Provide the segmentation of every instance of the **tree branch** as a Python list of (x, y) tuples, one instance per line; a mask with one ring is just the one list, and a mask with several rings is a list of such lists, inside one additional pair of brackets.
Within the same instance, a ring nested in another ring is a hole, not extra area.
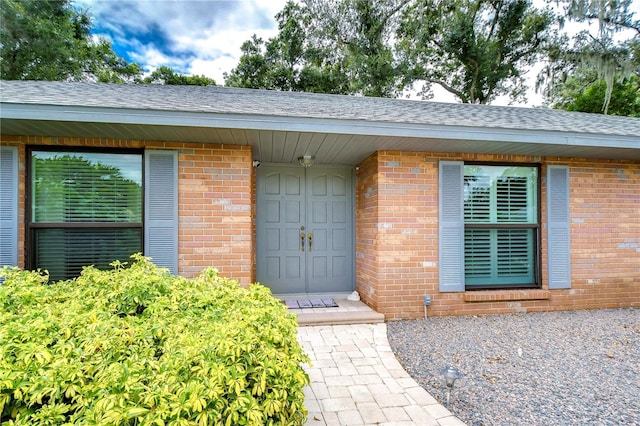
[(457, 90), (443, 81), (435, 79), (425, 78), (424, 80), (430, 83), (437, 84), (447, 91), (453, 94), (462, 100), (463, 103), (469, 103), (469, 99), (468, 98), (463, 91), (461, 91)]
[(593, 14), (584, 15), (585, 19), (598, 20), (604, 23), (623, 28), (633, 30), (640, 35), (640, 21), (633, 22), (624, 20), (613, 19), (609, 17), (601, 17), (597, 15)]
[(403, 0), (403, 1), (399, 3), (396, 7), (389, 11), (389, 13), (385, 15), (381, 21), (383, 27), (386, 26), (389, 19), (399, 11), (407, 4), (408, 4), (410, 0)]
[(495, 11), (494, 17), (491, 24), (491, 27), (488, 34), (488, 39), (491, 39), (493, 36), (494, 31), (497, 24), (498, 23), (501, 10), (497, 9)]

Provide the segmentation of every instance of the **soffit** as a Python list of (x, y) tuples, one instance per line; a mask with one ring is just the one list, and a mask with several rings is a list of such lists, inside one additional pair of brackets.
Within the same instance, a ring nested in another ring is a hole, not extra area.
[(567, 140), (563, 143), (540, 143), (546, 135), (518, 141), (492, 139), (490, 134), (484, 135), (485, 140), (466, 138), (453, 138), (449, 135), (419, 136), (386, 136), (368, 134), (334, 133), (323, 131), (307, 131), (244, 129), (219, 127), (142, 125), (143, 124), (8, 119), (2, 118), (0, 128), (4, 134), (35, 136), (92, 138), (196, 142), (222, 144), (247, 145), (252, 147), (254, 159), (265, 162), (282, 163), (295, 163), (298, 157), (306, 154), (315, 155), (317, 163), (356, 165), (375, 151), (383, 150), (493, 154), (595, 158), (619, 160), (640, 160), (640, 149), (612, 147), (571, 143)]

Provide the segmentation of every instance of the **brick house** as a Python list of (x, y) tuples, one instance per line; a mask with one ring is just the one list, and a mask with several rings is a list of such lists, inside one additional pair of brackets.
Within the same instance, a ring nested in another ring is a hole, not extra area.
[[(84, 263), (102, 265), (139, 250), (179, 275), (192, 276), (211, 265), (245, 285), (258, 280), (277, 294), (346, 294), (357, 289), (364, 302), (391, 320), (423, 316), (423, 295), (431, 295), (430, 316), (640, 306), (640, 119), (545, 110), (208, 87), (137, 85), (13, 81), (1, 83), (0, 192), (0, 264), (48, 269), (54, 278), (73, 276)], [(308, 168), (300, 164), (306, 157), (314, 163)]]

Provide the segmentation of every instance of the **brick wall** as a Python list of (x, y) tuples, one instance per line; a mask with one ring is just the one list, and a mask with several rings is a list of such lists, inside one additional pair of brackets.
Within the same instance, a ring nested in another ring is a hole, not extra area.
[(188, 277), (196, 275), (206, 266), (216, 266), (222, 275), (239, 280), (243, 285), (253, 281), (252, 256), (253, 252), (252, 205), (252, 184), (251, 149), (247, 147), (183, 144), (171, 144), (164, 147), (179, 148), (179, 262), (180, 274)]
[(378, 268), (378, 207), (379, 203), (378, 196), (378, 154), (374, 153), (361, 164), (356, 173), (356, 224), (356, 289), (359, 293), (363, 301), (371, 306), (379, 307), (378, 277), (379, 273)]
[[(357, 289), (367, 289), (363, 299), (377, 310), (388, 316), (400, 318), (416, 317), (422, 310), (422, 297), (426, 290), (437, 278), (437, 161), (425, 162), (422, 154), (391, 152), (379, 152), (361, 164), (358, 172), (356, 221), (357, 257), (361, 256), (361, 240), (371, 241), (366, 253), (370, 269), (376, 273), (367, 275), (357, 272)], [(375, 216), (365, 215), (360, 211), (363, 205), (367, 205), (367, 210), (375, 212)]]
[[(476, 314), (633, 306), (640, 306), (640, 162), (604, 161), (498, 155), (464, 155), (381, 151), (370, 156), (359, 165), (356, 184), (356, 287), (365, 302), (392, 319), (422, 317), (423, 311), (422, 296), (428, 293), (434, 298), (428, 315)], [(542, 247), (541, 252), (542, 288), (537, 290), (512, 290), (454, 293), (438, 293), (438, 165), (440, 160), (534, 163), (541, 164)], [(179, 274), (193, 277), (207, 266), (216, 266), (221, 273), (247, 284), (255, 279), (255, 172), (251, 164), (251, 148), (227, 145), (156, 142), (105, 139), (18, 137), (2, 135), (0, 144), (19, 146), (20, 167), (19, 172), (19, 264), (24, 267), (25, 171), (25, 145), (40, 145), (119, 148), (171, 149), (179, 151)], [(545, 175), (548, 164), (570, 165), (572, 269), (572, 288), (565, 290), (547, 290)]]
[[(356, 236), (357, 240), (357, 288), (362, 294), (363, 300), (390, 319), (414, 318), (423, 316), (423, 294), (430, 294), (433, 299), (428, 315), (455, 315), (640, 306), (640, 166), (639, 162), (586, 160), (498, 155), (472, 155), (413, 153), (381, 151), (369, 158), (359, 166), (357, 188)], [(479, 291), (460, 293), (438, 293), (438, 165), (440, 160), (534, 163), (541, 163), (542, 245), (541, 257), (542, 287), (538, 290)], [(562, 164), (570, 166), (572, 270), (572, 288), (565, 290), (547, 290), (545, 178), (547, 164)], [(376, 211), (373, 217), (368, 211)], [(375, 193), (375, 198), (366, 195)]]
[(252, 182), (251, 149), (243, 146), (166, 142), (155, 142), (107, 139), (30, 137), (17, 137), (2, 135), (0, 144), (19, 146), (20, 169), (19, 194), (20, 203), (19, 266), (24, 267), (25, 173), (25, 145), (52, 145), (85, 147), (167, 149), (178, 150), (179, 196), (179, 274), (189, 277), (196, 276), (204, 267), (213, 266), (219, 269), (222, 275), (239, 280), (243, 285), (247, 285), (254, 280), (253, 259), (254, 247), (252, 221)]

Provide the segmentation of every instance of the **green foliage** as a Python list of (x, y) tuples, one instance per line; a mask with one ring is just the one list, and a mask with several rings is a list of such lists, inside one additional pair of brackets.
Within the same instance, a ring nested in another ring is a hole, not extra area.
[[(585, 76), (584, 78), (573, 77), (569, 78), (563, 86), (564, 90), (562, 96), (554, 106), (554, 108), (572, 111), (577, 111), (593, 113), (604, 113), (605, 99), (607, 95), (607, 85), (604, 79), (590, 79)], [(611, 99), (608, 105), (608, 114), (625, 116), (640, 117), (640, 78), (634, 76), (624, 81), (614, 81), (612, 89)]]
[(368, 96), (391, 96), (395, 94), (398, 71), (394, 64), (393, 53), (388, 41), (391, 34), (388, 24), (396, 11), (393, 5), (400, 1), (362, 0), (348, 0), (318, 1), (308, 0), (300, 4), (288, 2), (282, 11), (275, 16), (279, 26), (279, 35), (266, 41), (254, 35), (242, 45), (242, 55), (238, 64), (230, 73), (225, 73), (226, 86), (342, 94), (360, 94)]
[(399, 90), (398, 84), (401, 69), (394, 55), (392, 41), (397, 22), (398, 12), (406, 6), (408, 0), (305, 0), (308, 12), (312, 19), (312, 45), (325, 46), (324, 54), (328, 61), (339, 64), (347, 82), (350, 93), (361, 94), (366, 96), (389, 97), (397, 95)]
[(11, 80), (74, 80), (93, 79), (104, 82), (123, 82), (131, 80), (142, 72), (138, 65), (128, 63), (113, 52), (111, 44), (105, 40), (94, 41), (90, 33), (91, 19), (87, 13), (74, 10), (71, 0), (1, 0), (0, 58), (0, 74), (2, 79)]
[(289, 1), (276, 16), (280, 32), (277, 36), (266, 41), (254, 35), (241, 46), (242, 55), (237, 66), (224, 76), (226, 86), (278, 90), (350, 94), (347, 80), (342, 69), (342, 64), (327, 60), (326, 49), (319, 45), (314, 45), (311, 40), (312, 17), (306, 7)]
[(208, 269), (192, 280), (174, 276), (137, 254), (131, 265), (113, 262), (114, 270), (102, 271), (87, 266), (78, 279), (47, 284), (48, 277), (40, 273), (5, 268), (0, 274), (5, 280), (0, 289), (0, 416), (6, 425), (57, 424), (147, 425), (186, 424), (241, 425), (303, 424), (305, 418), (303, 386), (310, 381), (300, 365), (309, 361), (296, 340), (296, 320), (266, 288), (256, 284), (247, 289), (240, 288), (237, 282), (219, 277), (215, 269)]
[(169, 85), (186, 85), (209, 86), (215, 86), (216, 84), (215, 80), (202, 75), (198, 76), (199, 75), (190, 76), (177, 73), (171, 68), (166, 66), (161, 66), (142, 81), (147, 84), (152, 83), (159, 83)]
[[(547, 103), (553, 105), (565, 105), (572, 102), (566, 97), (573, 92), (576, 102), (581, 104), (585, 101), (575, 97), (580, 94), (572, 88), (577, 85), (589, 86), (585, 82), (596, 84), (586, 90), (590, 92), (587, 97), (591, 100), (600, 90), (601, 82), (604, 82), (604, 94), (599, 112), (626, 115), (623, 111), (629, 108), (616, 106), (614, 90), (618, 92), (633, 78), (640, 78), (640, 21), (633, 10), (633, 0), (610, 1), (592, 0), (564, 0), (558, 2), (562, 9), (558, 17), (561, 29), (567, 21), (582, 24), (583, 29), (570, 37), (566, 35), (556, 39), (549, 50), (549, 62), (538, 77), (537, 87), (544, 93)], [(591, 111), (596, 108), (588, 107)], [(610, 106), (614, 111), (609, 111)]]
[(430, 95), (432, 85), (436, 84), (453, 94), (463, 103), (489, 103), (497, 96), (507, 94), (514, 100), (523, 98), (526, 87), (523, 76), (527, 69), (537, 58), (548, 36), (548, 30), (552, 19), (550, 12), (540, 12), (533, 8), (529, 0), (416, 0), (403, 14), (400, 25), (398, 47), (407, 68), (406, 84), (424, 81), (423, 94)]

